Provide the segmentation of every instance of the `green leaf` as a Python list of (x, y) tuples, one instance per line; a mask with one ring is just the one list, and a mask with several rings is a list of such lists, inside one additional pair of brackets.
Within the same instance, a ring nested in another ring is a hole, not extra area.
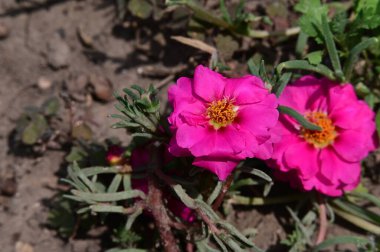
[(323, 51), (319, 50), (321, 51), (315, 51), (310, 53), (305, 56), (305, 57), (309, 62), (309, 63), (313, 65), (317, 65), (321, 63), (322, 61)]
[(281, 113), (286, 114), (292, 117), (305, 128), (310, 130), (314, 130), (321, 131), (322, 129), (318, 126), (310, 122), (306, 119), (303, 116), (293, 109), (289, 107), (283, 106), (279, 106), (278, 109)]
[(348, 23), (347, 12), (343, 11), (339, 11), (341, 12), (337, 12), (332, 19), (330, 25), (332, 33), (336, 36), (338, 36), (344, 33), (347, 23)]
[(340, 208), (363, 219), (367, 221), (372, 222), (378, 225), (380, 225), (380, 216), (360, 206), (354, 204), (350, 202), (346, 202), (340, 199), (336, 199), (332, 202)]
[(340, 209), (340, 208), (333, 207), (335, 214), (339, 216), (349, 222), (365, 230), (377, 235), (380, 235), (380, 227), (359, 217), (348, 212)]
[(117, 191), (120, 186), (122, 179), (122, 175), (118, 174), (116, 175), (115, 175), (110, 185), (107, 190), (108, 193), (112, 193), (117, 192)]
[(245, 167), (241, 167), (241, 169), (242, 171), (256, 176), (259, 177), (268, 182), (272, 182), (272, 178), (264, 172), (258, 169), (244, 166)]
[(376, 120), (375, 118), (376, 123), (376, 127), (378, 136), (380, 139), (380, 109), (379, 109), (376, 114)]
[(131, 100), (138, 100), (139, 98), (139, 96), (130, 89), (128, 88), (124, 88), (123, 91), (124, 92), (129, 96), (133, 99)]
[(353, 244), (361, 246), (372, 243), (366, 238), (359, 237), (353, 236), (340, 236), (332, 238), (326, 240), (315, 247), (313, 248), (312, 252), (316, 252), (321, 251), (331, 246), (339, 244)]
[(132, 189), (131, 186), (131, 175), (129, 174), (123, 174), (123, 187), (124, 191), (130, 190)]
[(295, 6), (295, 10), (304, 14), (299, 18), (299, 26), (301, 27), (301, 31), (312, 37), (314, 37), (318, 42), (322, 42), (319, 31), (318, 33), (317, 27), (321, 27), (321, 16), (328, 13), (328, 8), (326, 4), (321, 4), (320, 0), (300, 0)]
[(351, 196), (353, 196), (370, 201), (371, 202), (376, 205), (376, 206), (380, 208), (380, 199), (376, 196), (366, 192), (364, 192), (353, 191), (348, 193)]
[(35, 144), (45, 132), (48, 128), (48, 124), (44, 116), (37, 114), (29, 123), (23, 131), (22, 134), (22, 139), (21, 139), (24, 144), (31, 145)]
[(75, 146), (73, 146), (70, 151), (68, 155), (65, 158), (66, 162), (70, 162), (69, 163), (76, 161), (79, 162), (83, 160), (88, 155), (86, 151), (79, 147)]
[(177, 184), (173, 186), (173, 190), (175, 191), (177, 195), (186, 206), (192, 209), (196, 208), (195, 207), (194, 199), (189, 196), (180, 184)]
[(292, 73), (287, 72), (289, 73), (286, 73), (282, 74), (278, 82), (273, 91), (276, 95), (277, 98), (279, 98), (286, 86), (289, 82), (291, 78), (292, 74)]
[(332, 64), (334, 69), (335, 75), (340, 79), (338, 80), (343, 80), (343, 74), (339, 56), (336, 47), (330, 27), (327, 20), (327, 14), (323, 12), (321, 19), (322, 24), (321, 29), (325, 44)]
[(292, 60), (290, 61), (286, 61), (279, 64), (276, 68), (278, 74), (282, 74), (281, 73), (283, 69), (302, 70), (312, 71), (313, 72), (318, 73), (332, 80), (335, 80), (335, 76), (333, 71), (332, 71), (326, 66), (322, 64), (315, 65), (311, 65), (308, 61), (304, 60)]
[(232, 205), (233, 204), (241, 205), (254, 206), (268, 205), (283, 204), (287, 204), (291, 202), (298, 201), (299, 201), (305, 198), (305, 194), (294, 194), (296, 195), (291, 195), (276, 197), (247, 197), (238, 195), (234, 195), (231, 200)]
[(306, 49), (307, 42), (309, 37), (307, 34), (302, 31), (301, 31), (298, 36), (296, 44), (296, 48), (295, 51), (297, 55), (301, 57), (303, 56)]
[(128, 216), (128, 218), (125, 228), (128, 230), (130, 230), (134, 222), (138, 216), (142, 214), (143, 210), (142, 208), (138, 208), (135, 212)]
[(93, 133), (90, 127), (85, 122), (81, 122), (75, 125), (74, 126), (71, 133), (73, 138), (87, 141), (91, 140), (93, 136)]
[(125, 191), (121, 192), (111, 193), (92, 193), (75, 190), (73, 190), (75, 189), (71, 190), (72, 194), (80, 198), (87, 200), (92, 200), (98, 202), (108, 202), (124, 200), (134, 198), (141, 198), (145, 200), (146, 196), (142, 191), (138, 190)]
[(58, 202), (53, 202), (56, 204), (53, 204), (52, 208), (49, 213), (48, 218), (48, 225), (58, 230), (58, 232), (61, 236), (65, 238), (68, 237), (74, 232), (76, 220), (75, 219), (75, 214), (72, 210), (73, 206), (69, 200), (62, 198), (60, 198)]
[(378, 0), (359, 0), (361, 1), (356, 1), (355, 12), (357, 14), (355, 19), (353, 22), (352, 26), (357, 29), (374, 29), (380, 26), (380, 1)]
[(232, 20), (230, 15), (227, 9), (225, 4), (225, 0), (220, 0), (220, 10), (222, 14), (223, 18), (227, 23), (232, 24)]
[(81, 169), (84, 175), (85, 174), (87, 176), (93, 176), (99, 174), (111, 174), (118, 173), (121, 171), (116, 167), (109, 167), (95, 166), (93, 167), (85, 168)]
[(58, 110), (59, 110), (60, 104), (58, 98), (54, 97), (53, 97), (51, 98), (50, 98), (43, 103), (41, 109), (42, 107), (43, 114), (45, 114), (47, 116), (51, 116), (57, 114)]
[(120, 206), (111, 205), (103, 204), (101, 205), (92, 205), (90, 206), (90, 210), (94, 212), (105, 213), (119, 213), (123, 214), (124, 212), (124, 207)]
[(212, 235), (212, 236), (216, 242), (218, 246), (221, 250), (222, 251), (224, 252), (228, 252), (229, 251), (226, 246), (225, 246), (223, 242), (217, 235), (213, 234)]
[(133, 15), (142, 19), (146, 19), (152, 14), (153, 8), (153, 7), (149, 1), (145, 0), (129, 0), (128, 4), (128, 8), (129, 10)]
[(230, 188), (230, 191), (236, 191), (241, 187), (247, 186), (258, 185), (259, 183), (259, 182), (254, 180), (251, 178), (245, 178), (234, 182)]
[(246, 246), (249, 247), (253, 247), (255, 246), (253, 242), (251, 241), (246, 237), (242, 234), (241, 234), (239, 230), (237, 230), (234, 226), (229, 223), (225, 221), (221, 221), (217, 223), (219, 225), (224, 229), (228, 231), (229, 234), (235, 237)]
[(134, 89), (139, 92), (140, 95), (144, 94), (146, 91), (141, 87), (137, 85), (131, 85), (131, 88)]
[(212, 208), (212, 207), (202, 200), (200, 199), (194, 199), (195, 205), (201, 209), (205, 214), (207, 214), (212, 221), (216, 221), (220, 220), (220, 218), (215, 212)]
[(369, 47), (379, 42), (380, 41), (376, 38), (369, 38), (364, 40), (358, 44), (353, 48), (352, 48), (346, 61), (344, 65), (344, 73), (347, 79), (350, 79), (351, 75), (353, 71), (354, 63), (358, 60), (359, 56), (360, 53)]
[(210, 195), (207, 200), (207, 204), (210, 204), (211, 205), (218, 196), (223, 186), (223, 182), (219, 181), (218, 181), (213, 191)]

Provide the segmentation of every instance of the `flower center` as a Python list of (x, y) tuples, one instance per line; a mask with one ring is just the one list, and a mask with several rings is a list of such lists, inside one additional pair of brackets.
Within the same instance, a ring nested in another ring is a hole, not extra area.
[(210, 124), (216, 129), (218, 129), (222, 127), (225, 127), (233, 122), (236, 117), (238, 107), (234, 106), (232, 101), (226, 98), (220, 100), (214, 101), (209, 105), (206, 111), (207, 116), (210, 120)]
[(333, 143), (333, 142), (337, 135), (337, 133), (331, 119), (327, 115), (326, 113), (322, 112), (314, 111), (316, 112), (311, 112), (307, 113), (305, 117), (311, 122), (321, 127), (323, 129), (320, 131), (310, 130), (305, 128), (301, 128), (300, 133), (303, 138), (309, 143), (313, 144), (317, 148), (323, 148)]

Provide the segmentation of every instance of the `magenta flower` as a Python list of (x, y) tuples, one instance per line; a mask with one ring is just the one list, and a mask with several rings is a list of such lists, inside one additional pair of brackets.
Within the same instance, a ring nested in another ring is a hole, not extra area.
[(284, 91), (279, 101), (280, 105), (288, 106), (302, 113), (308, 120), (321, 127), (323, 131), (314, 131), (303, 128), (290, 117), (281, 115), (278, 126), (282, 132), (282, 140), (274, 145), (273, 160), (269, 161), (277, 170), (277, 177), (290, 182), (293, 186), (308, 190), (315, 189), (324, 194), (332, 196), (339, 196), (345, 191), (354, 189), (359, 183), (361, 170), (360, 161), (376, 148), (374, 114), (365, 102), (358, 100), (351, 84), (340, 85), (326, 79), (318, 79), (312, 76), (304, 76), (287, 87)]
[(124, 163), (125, 163), (125, 159), (123, 156), (123, 155), (125, 151), (122, 147), (115, 145), (111, 146), (110, 146), (107, 152), (106, 157), (107, 162), (111, 165), (120, 165)]
[(168, 150), (175, 156), (195, 156), (193, 165), (208, 169), (217, 175), (220, 180), (225, 180), (240, 161), (246, 158), (258, 157), (265, 160), (272, 156), (273, 143), (278, 137), (271, 131), (278, 121), (277, 98), (267, 90), (261, 79), (254, 76), (246, 76), (239, 78), (227, 78), (203, 66), (198, 66), (195, 70), (193, 79), (183, 77), (177, 80), (177, 84), (170, 87), (169, 92), (169, 101), (173, 107), (173, 111), (169, 118), (173, 136)]

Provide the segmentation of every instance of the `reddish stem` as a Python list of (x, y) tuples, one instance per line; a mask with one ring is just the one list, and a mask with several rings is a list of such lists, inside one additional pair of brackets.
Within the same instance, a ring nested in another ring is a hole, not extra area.
[(220, 193), (212, 206), (213, 210), (215, 211), (219, 208), (222, 203), (225, 196), (225, 195), (229, 189), (232, 183), (233, 179), (232, 173), (231, 175), (229, 175), (225, 183), (222, 188), (221, 192)]
[(315, 242), (315, 245), (317, 245), (325, 240), (326, 235), (327, 231), (328, 224), (327, 219), (326, 206), (324, 198), (318, 193), (317, 194), (317, 198), (319, 210), (319, 229), (317, 238)]
[(177, 243), (171, 229), (170, 225), (171, 221), (166, 210), (163, 200), (162, 192), (155, 177), (150, 175), (149, 184), (149, 192), (147, 200), (147, 204), (154, 218), (156, 226), (159, 232), (162, 244), (166, 252), (179, 252), (179, 247), (178, 249)]

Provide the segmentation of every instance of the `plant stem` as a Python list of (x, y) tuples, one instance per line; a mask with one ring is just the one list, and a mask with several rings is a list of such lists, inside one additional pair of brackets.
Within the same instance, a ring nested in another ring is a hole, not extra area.
[(212, 233), (218, 235), (221, 233), (221, 232), (214, 223), (200, 208), (195, 208), (197, 209), (194, 209), (201, 218), (207, 225)]
[(377, 235), (380, 235), (380, 227), (374, 224), (364, 220), (356, 216), (346, 212), (342, 210), (335, 207), (333, 207), (335, 213), (342, 218), (351, 223), (367, 231)]
[(253, 206), (266, 205), (281, 204), (288, 203), (301, 200), (305, 198), (305, 194), (294, 194), (296, 195), (292, 195), (286, 196), (265, 198), (261, 197), (247, 197), (238, 195), (234, 195), (230, 200), (229, 198), (229, 203), (233, 204), (242, 205)]
[(223, 201), (224, 198), (232, 183), (233, 179), (233, 178), (232, 174), (230, 174), (227, 179), (225, 183), (222, 188), (221, 192), (220, 193), (216, 199), (213, 205), (212, 204), (212, 208), (214, 211), (218, 209)]
[(315, 242), (315, 245), (317, 245), (324, 241), (326, 236), (328, 224), (327, 220), (326, 211), (326, 206), (325, 199), (320, 195), (322, 194), (317, 193), (317, 198), (319, 209), (319, 229), (317, 238)]
[(172, 231), (170, 227), (171, 222), (164, 205), (163, 199), (162, 192), (155, 177), (153, 175), (149, 177), (149, 192), (147, 200), (147, 204), (154, 218), (157, 228), (159, 232), (162, 244), (166, 252), (179, 252), (178, 246)]

